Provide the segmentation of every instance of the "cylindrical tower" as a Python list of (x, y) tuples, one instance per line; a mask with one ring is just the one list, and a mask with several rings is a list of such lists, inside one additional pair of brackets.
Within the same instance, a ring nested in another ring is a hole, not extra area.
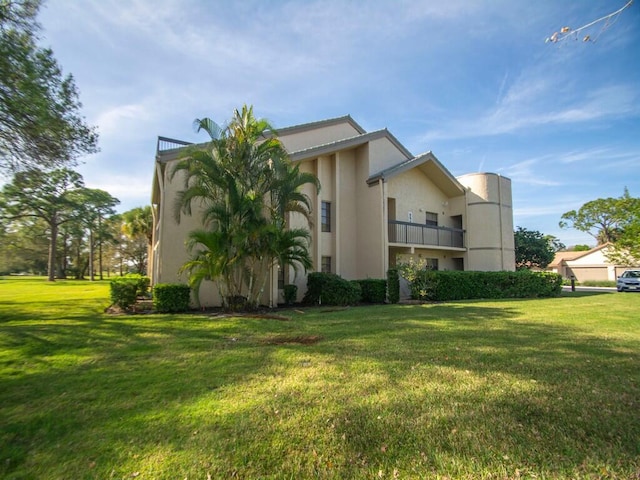
[(466, 188), (466, 201), (467, 207), (466, 222), (467, 254), (467, 270), (490, 271), (506, 270), (511, 271), (515, 270), (514, 231), (511, 183), (510, 179), (494, 173), (475, 173), (461, 176), (456, 179)]

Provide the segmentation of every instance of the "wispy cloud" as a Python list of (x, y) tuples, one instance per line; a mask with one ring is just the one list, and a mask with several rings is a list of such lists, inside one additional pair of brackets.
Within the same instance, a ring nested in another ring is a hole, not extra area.
[(559, 163), (566, 164), (582, 163), (587, 162), (595, 164), (603, 164), (609, 167), (613, 164), (619, 165), (634, 164), (640, 164), (640, 151), (621, 151), (612, 147), (599, 147), (583, 150), (576, 150), (557, 154), (556, 159)]
[(540, 167), (541, 158), (529, 159), (498, 169), (501, 174), (522, 185), (547, 186), (561, 186), (562, 182), (548, 177), (549, 174), (553, 174), (553, 170)]
[(572, 78), (569, 69), (564, 69), (561, 61), (564, 57), (542, 58), (538, 63), (528, 64), (510, 83), (506, 72), (493, 99), (487, 96), (485, 104), (497, 99), (484, 110), (471, 111), (463, 118), (454, 118), (425, 133), (423, 137), (424, 141), (431, 141), (437, 139), (449, 139), (494, 136), (519, 132), (529, 129), (546, 126), (579, 124), (598, 121), (631, 117), (640, 115), (640, 86), (635, 83), (620, 81), (590, 85), (590, 78)]

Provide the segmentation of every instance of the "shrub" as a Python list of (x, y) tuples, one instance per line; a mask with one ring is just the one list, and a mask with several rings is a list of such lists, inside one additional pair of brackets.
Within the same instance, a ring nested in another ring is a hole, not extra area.
[(562, 277), (557, 274), (546, 272), (532, 272), (528, 270), (522, 270), (513, 272), (441, 271), (424, 270), (414, 273), (413, 280), (410, 284), (412, 298), (417, 299), (436, 301), (479, 299), (550, 297), (559, 295), (562, 288)]
[(135, 279), (123, 277), (116, 277), (110, 283), (110, 297), (112, 304), (117, 306), (125, 311), (130, 309), (136, 303), (138, 288), (138, 281)]
[(308, 275), (307, 282), (307, 292), (304, 297), (303, 302), (309, 304), (336, 305), (352, 305), (358, 303), (361, 297), (361, 290), (360, 286), (357, 282), (345, 280), (337, 274), (329, 273), (313, 272)]
[(369, 303), (384, 303), (386, 299), (387, 280), (382, 279), (365, 279), (357, 281), (361, 289), (361, 301)]
[(184, 284), (168, 283), (161, 283), (155, 285), (153, 289), (153, 304), (156, 311), (163, 313), (172, 313), (189, 311), (190, 305), (190, 287)]
[(286, 284), (283, 288), (284, 303), (287, 305), (291, 305), (294, 304), (297, 298), (297, 292), (298, 288), (297, 285), (291, 284)]
[(122, 278), (131, 280), (135, 280), (137, 287), (137, 296), (146, 296), (149, 291), (150, 282), (150, 278), (146, 276), (139, 274), (127, 274), (120, 278)]
[(387, 285), (388, 301), (393, 304), (398, 303), (400, 299), (400, 280), (399, 273), (397, 268), (390, 268), (387, 273)]

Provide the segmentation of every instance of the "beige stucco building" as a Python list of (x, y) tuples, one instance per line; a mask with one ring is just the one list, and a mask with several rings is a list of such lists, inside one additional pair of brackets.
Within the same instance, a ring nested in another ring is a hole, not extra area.
[[(293, 162), (299, 163), (301, 170), (315, 174), (322, 183), (319, 194), (309, 186), (306, 192), (314, 201), (311, 251), (315, 271), (330, 271), (348, 279), (385, 278), (388, 268), (411, 257), (425, 259), (434, 268), (442, 270), (478, 270), (491, 271), (515, 269), (511, 180), (493, 173), (474, 173), (455, 178), (430, 151), (415, 157), (386, 129), (368, 133), (349, 116), (280, 129), (278, 134)], [(179, 158), (186, 143), (159, 137), (152, 193), (154, 232), (150, 271), (153, 283), (187, 281), (177, 273), (188, 257), (184, 243), (188, 232), (200, 226), (198, 215), (183, 217), (178, 224), (174, 218), (174, 201), (182, 181), (169, 179), (173, 162)], [(299, 300), (306, 291), (306, 276), (289, 271), (274, 271), (262, 300), (264, 304), (275, 305), (282, 300), (282, 284), (297, 283)], [(220, 304), (215, 288), (204, 283), (199, 297), (203, 305)], [(292, 226), (307, 226), (294, 213), (289, 220)]]

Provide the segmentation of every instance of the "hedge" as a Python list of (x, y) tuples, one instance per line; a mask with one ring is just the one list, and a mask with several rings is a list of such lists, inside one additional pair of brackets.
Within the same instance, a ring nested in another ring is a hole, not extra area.
[(153, 306), (156, 311), (162, 313), (175, 313), (188, 311), (190, 307), (190, 287), (184, 284), (170, 283), (159, 283), (154, 286), (153, 291)]
[(112, 304), (117, 306), (123, 310), (129, 310), (136, 302), (139, 285), (138, 279), (123, 277), (117, 277), (110, 281), (110, 297)]
[(125, 274), (122, 278), (127, 280), (131, 280), (136, 282), (137, 286), (137, 296), (146, 296), (149, 291), (150, 282), (150, 278), (146, 276), (139, 274)]
[(361, 288), (358, 282), (345, 280), (337, 274), (329, 273), (313, 272), (308, 275), (307, 280), (307, 291), (303, 299), (303, 303), (318, 305), (353, 305), (359, 303), (361, 296)]
[(558, 296), (562, 288), (562, 277), (558, 274), (546, 272), (533, 272), (526, 270), (512, 272), (442, 271), (425, 270), (418, 273), (417, 277), (411, 284), (411, 294), (413, 299), (422, 299), (434, 301), (442, 301), (476, 299), (520, 298), (551, 297)]
[(388, 299), (389, 303), (398, 303), (400, 299), (400, 280), (399, 273), (397, 268), (390, 268), (387, 273), (387, 281)]
[(287, 305), (293, 305), (297, 298), (297, 293), (298, 287), (294, 284), (285, 284), (283, 288), (284, 303)]
[(361, 301), (368, 303), (385, 303), (386, 297), (387, 281), (383, 279), (365, 279), (357, 281), (361, 288)]

